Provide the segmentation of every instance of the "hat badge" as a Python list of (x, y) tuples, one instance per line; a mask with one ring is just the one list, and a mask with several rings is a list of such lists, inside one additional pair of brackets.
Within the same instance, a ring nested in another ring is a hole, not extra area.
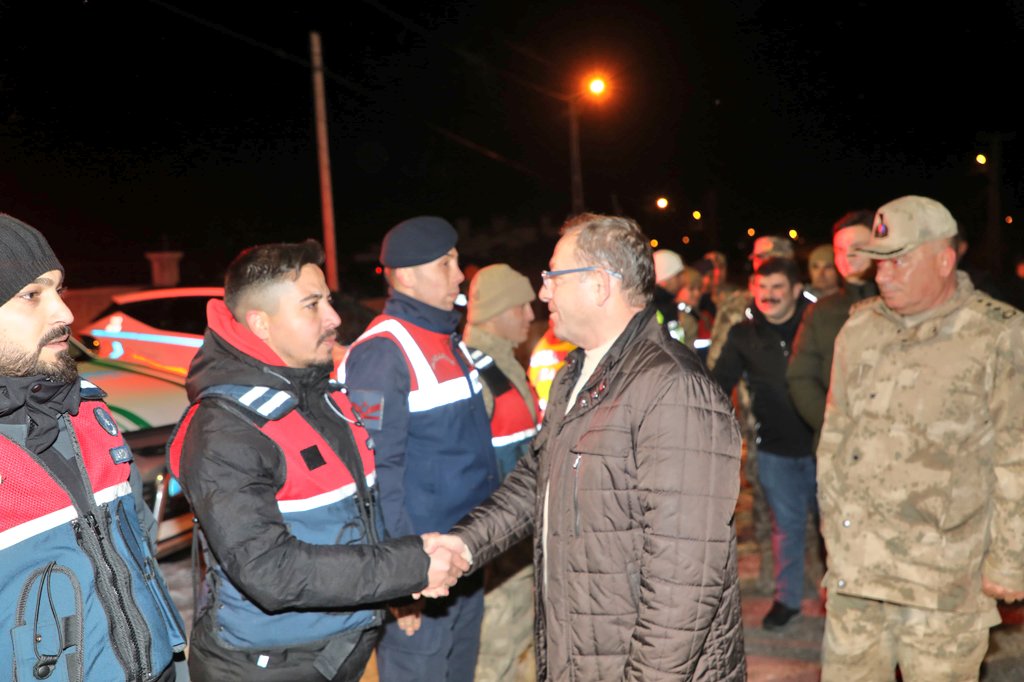
[(884, 215), (879, 214), (880, 221), (874, 226), (873, 233), (873, 238), (883, 238), (887, 237), (889, 233), (889, 229), (884, 220)]

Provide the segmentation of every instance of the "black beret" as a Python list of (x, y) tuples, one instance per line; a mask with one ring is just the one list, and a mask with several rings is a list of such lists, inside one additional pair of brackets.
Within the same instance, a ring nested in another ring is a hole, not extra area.
[(456, 244), (458, 235), (454, 227), (447, 221), (442, 218), (433, 216), (419, 216), (404, 221), (391, 228), (384, 237), (381, 248), (380, 261), (386, 267), (394, 268), (415, 266), (433, 261), (450, 251)]

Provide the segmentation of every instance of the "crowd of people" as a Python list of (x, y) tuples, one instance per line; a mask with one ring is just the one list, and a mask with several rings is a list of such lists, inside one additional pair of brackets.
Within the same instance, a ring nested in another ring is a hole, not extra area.
[[(977, 679), (1000, 601), (1024, 600), (1024, 315), (979, 290), (957, 265), (963, 254), (956, 222), (942, 203), (911, 195), (838, 219), (831, 243), (809, 251), (805, 278), (791, 239), (767, 236), (754, 240), (748, 281), (731, 281), (721, 252), (689, 265), (672, 250), (655, 251), (636, 221), (585, 212), (566, 221), (538, 286), (505, 262), (480, 268), (468, 284), (465, 317), (456, 303), (464, 286), (455, 228), (441, 217), (420, 216), (396, 224), (383, 238), (380, 260), (390, 293), (383, 309), (337, 361), (338, 319), (322, 269), (325, 254), (317, 242), (260, 245), (243, 250), (227, 268), (224, 299), (208, 303), (206, 336), (186, 378), (190, 405), (171, 438), (167, 459), (196, 514), (196, 604), (186, 662), (191, 680), (359, 680), (374, 650), (381, 680), (746, 680), (735, 521), (743, 461), (752, 490), (763, 586), (774, 594), (763, 628), (784, 630), (798, 617), (805, 589), (822, 589), (828, 610), (822, 652), (822, 680), (903, 680)], [(186, 633), (153, 557), (153, 525), (131, 455), (96, 386), (80, 381), (67, 347), (72, 316), (61, 298), (64, 270), (42, 233), (10, 216), (0, 214), (0, 547), (11, 637), (0, 649), (0, 664), (20, 679), (174, 680)], [(548, 313), (547, 329), (524, 366), (515, 353), (529, 338), (538, 300)]]

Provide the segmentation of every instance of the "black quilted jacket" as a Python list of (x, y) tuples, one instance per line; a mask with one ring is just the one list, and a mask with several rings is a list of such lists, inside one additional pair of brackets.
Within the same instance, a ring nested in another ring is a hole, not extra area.
[(745, 680), (744, 657), (733, 514), (739, 487), (740, 440), (731, 405), (693, 352), (669, 337), (650, 308), (638, 313), (602, 361), (566, 416), (566, 403), (582, 365), (582, 352), (576, 352), (556, 379), (544, 423), (532, 449), (491, 498), (454, 528), (470, 547), (478, 567), (520, 539), (534, 533), (537, 586), (537, 640), (538, 680), (590, 682), (604, 680)]

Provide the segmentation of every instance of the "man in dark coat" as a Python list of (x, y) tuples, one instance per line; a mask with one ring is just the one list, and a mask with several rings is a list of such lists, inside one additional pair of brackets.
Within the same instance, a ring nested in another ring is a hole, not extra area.
[(583, 213), (566, 223), (544, 276), (540, 297), (548, 306), (555, 334), (578, 345), (556, 378), (540, 434), (527, 454), (491, 498), (460, 522), (453, 532), (464, 540), (479, 565), (533, 533), (537, 611), (536, 642), (539, 680), (693, 680), (740, 681), (745, 675), (733, 515), (739, 488), (740, 439), (730, 404), (691, 349), (673, 340), (656, 320), (652, 304), (653, 264), (648, 239), (631, 219)]
[(874, 265), (870, 258), (856, 251), (870, 239), (874, 213), (868, 210), (859, 210), (846, 213), (833, 225), (833, 247), (836, 269), (842, 280), (841, 291), (822, 298), (807, 310), (797, 332), (787, 370), (787, 378), (791, 398), (801, 417), (811, 426), (815, 433), (815, 441), (822, 426), (831, 372), (834, 342), (839, 332), (848, 317), (851, 306), (861, 300), (877, 295), (878, 290), (874, 282)]
[(758, 476), (772, 515), (772, 542), (775, 571), (774, 604), (762, 623), (766, 629), (782, 628), (799, 614), (804, 587), (805, 529), (809, 514), (815, 509), (815, 470), (811, 431), (799, 416), (789, 398), (785, 374), (791, 345), (806, 305), (796, 263), (788, 258), (772, 258), (761, 264), (753, 279), (754, 306), (751, 319), (738, 323), (730, 330), (712, 374), (728, 394), (742, 377), (750, 387), (752, 411), (757, 420)]

